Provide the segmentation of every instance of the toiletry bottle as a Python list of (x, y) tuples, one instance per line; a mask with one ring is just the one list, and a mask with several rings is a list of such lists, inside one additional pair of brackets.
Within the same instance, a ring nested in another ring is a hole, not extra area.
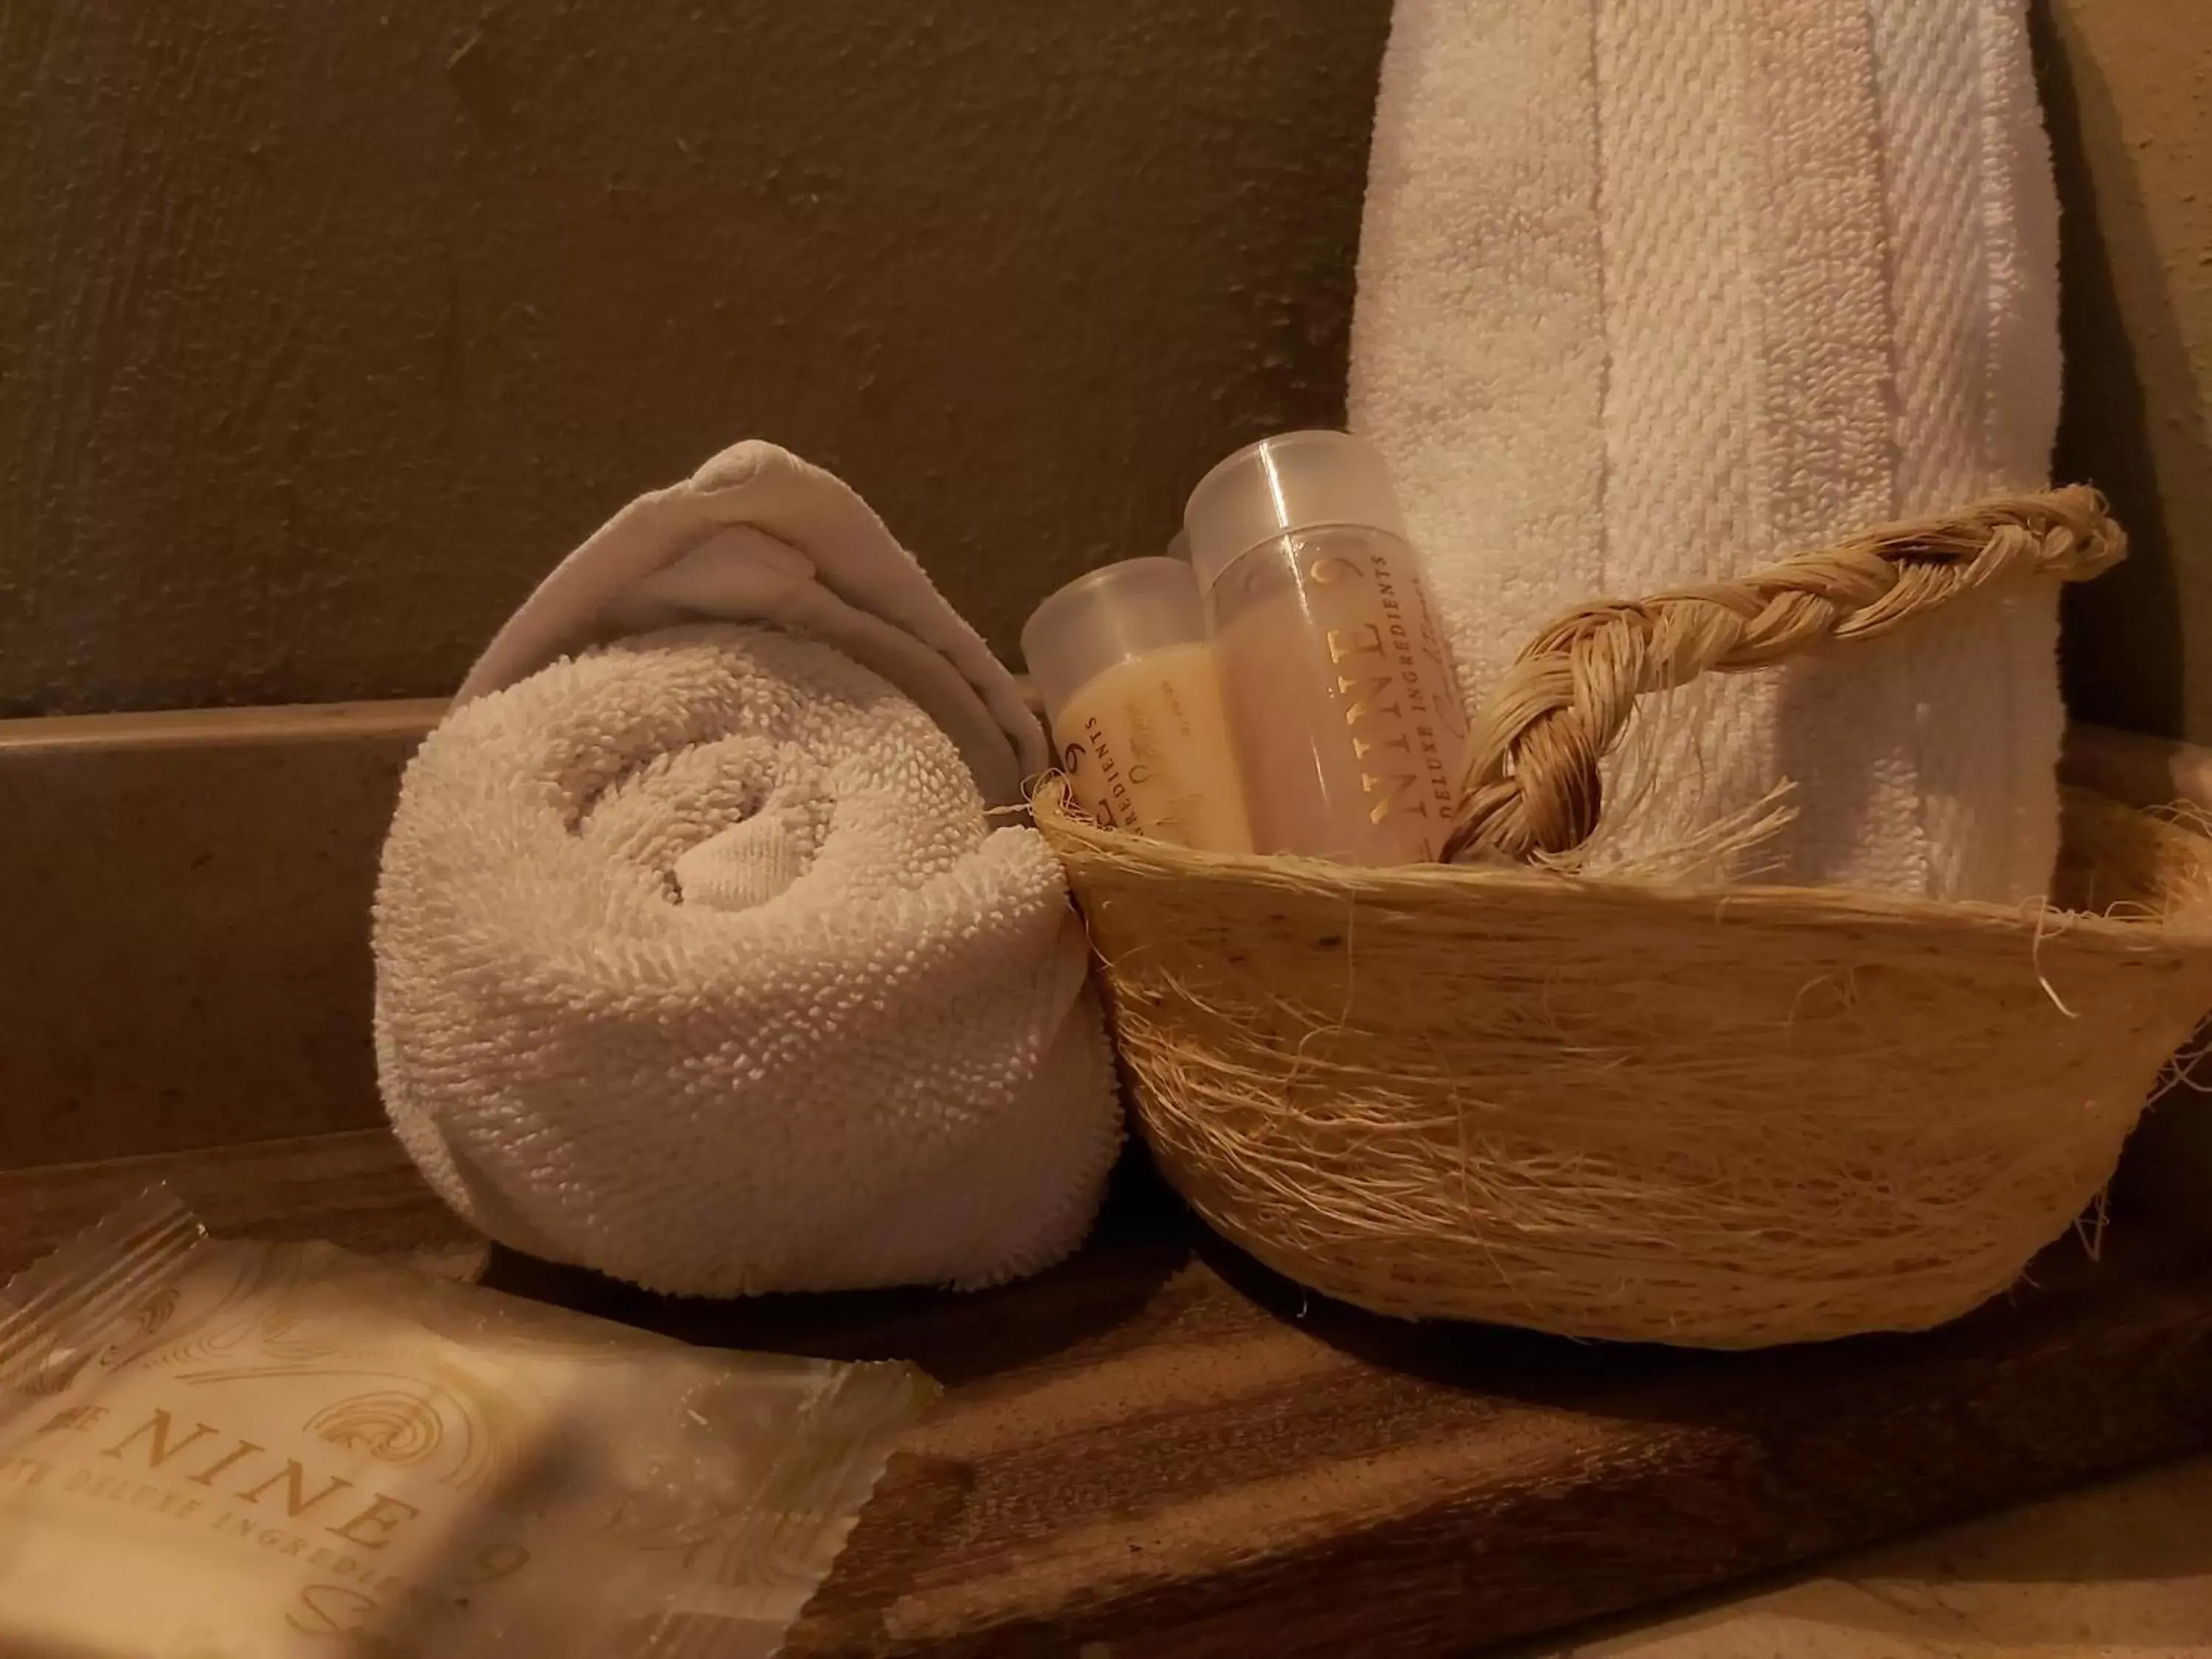
[(1045, 599), (1024, 627), (1021, 643), (1025, 661), (1046, 707), (1056, 750), (1079, 805), (1098, 823), (1194, 848), (1228, 852), (1249, 851), (1251, 844), (1236, 760), (1230, 744), (1220, 688), (1191, 567), (1176, 559), (1148, 556), (1091, 571)]
[(1301, 431), (1255, 443), (1218, 464), (1195, 488), (1185, 512), (1192, 562), (1206, 604), (1256, 851), (1310, 854), (1370, 866), (1439, 859), (1462, 780), (1468, 726), (1448, 646), (1380, 455), (1364, 441), (1339, 431)]

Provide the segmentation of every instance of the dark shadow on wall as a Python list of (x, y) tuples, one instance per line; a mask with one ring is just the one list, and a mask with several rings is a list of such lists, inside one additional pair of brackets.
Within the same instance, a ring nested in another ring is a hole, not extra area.
[(2186, 362), (2188, 343), (2164, 284), (2146, 281), (2123, 298), (2121, 261), (2159, 268), (2158, 243), (2121, 130), (2118, 105), (2094, 57), (2048, 0), (2030, 0), (2030, 30), (2061, 201), (2062, 341), (2065, 356), (2064, 400), (2053, 464), (2057, 479), (2094, 483), (2106, 493), (2131, 538), (2129, 560), (2098, 581), (2069, 588), (2065, 598), (2063, 663), (2068, 707), (2079, 719), (2175, 737), (2193, 726), (2185, 669), (2185, 611), (2167, 501), (2192, 478), (2212, 477), (2212, 449), (2201, 406), (2188, 398), (2154, 410), (2142, 368), (2144, 362)]

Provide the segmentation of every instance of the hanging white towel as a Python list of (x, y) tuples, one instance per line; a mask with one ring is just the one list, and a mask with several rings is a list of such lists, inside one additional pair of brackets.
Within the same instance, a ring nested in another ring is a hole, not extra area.
[(674, 1292), (713, 1294), (917, 1283), (984, 1284), (1042, 1267), (1076, 1246), (1094, 1214), (1121, 1133), (1111, 1054), (1060, 867), (1035, 831), (986, 816), (1043, 757), (1042, 738), (1012, 679), (858, 499), (833, 478), (769, 446), (727, 451), (690, 483), (635, 502), (558, 568), (501, 633), (410, 767), (384, 856), (374, 920), (380, 1079), (396, 1131), (440, 1194), (486, 1232), (517, 1248)]
[[(1477, 703), (1537, 625), (1569, 605), (1728, 574), (1860, 526), (2042, 483), (2057, 417), (2056, 210), (2017, 0), (1399, 0), (1383, 70), (1361, 251), (1350, 394), (1352, 422), (1385, 450)], [(1799, 817), (1759, 853), (1784, 878), (1959, 897), (2021, 899), (2042, 892), (2056, 852), (2058, 708), (2052, 591), (1995, 595), (1887, 642), (1676, 692), (1648, 706), (1616, 783), (1608, 856), (1680, 845), (1790, 778)]]

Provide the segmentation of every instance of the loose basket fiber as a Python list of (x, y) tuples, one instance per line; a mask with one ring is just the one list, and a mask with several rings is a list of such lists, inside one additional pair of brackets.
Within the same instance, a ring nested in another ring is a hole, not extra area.
[(2123, 548), (2094, 493), (2075, 489), (1995, 503), (1784, 561), (1744, 580), (1577, 611), (1540, 635), (1494, 696), (1475, 749), (1453, 865), (1364, 870), (1304, 858), (1208, 854), (1096, 827), (1053, 780), (1038, 793), (1037, 823), (1064, 860), (1098, 954), (1142, 1128), (1167, 1176), (1213, 1227), (1280, 1273), (1346, 1301), (1392, 1315), (1486, 1320), (1580, 1336), (1738, 1348), (1941, 1323), (2000, 1291), (2096, 1200), (2162, 1069), (2212, 1002), (2212, 844), (2190, 830), (2084, 794), (2068, 797), (2059, 909), (1940, 903), (1860, 892), (1583, 877), (1555, 866), (1595, 828), (1603, 801), (1598, 768), (1640, 694), (1894, 627), (1983, 581), (2093, 575)]

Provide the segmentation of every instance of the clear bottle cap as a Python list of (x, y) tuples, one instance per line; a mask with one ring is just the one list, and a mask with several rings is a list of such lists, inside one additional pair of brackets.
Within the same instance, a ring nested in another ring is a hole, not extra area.
[(1200, 592), (1207, 590), (1236, 560), (1255, 546), (1286, 534), (1329, 525), (1354, 525), (1377, 528), (1405, 541), (1404, 523), (1384, 461), (1367, 441), (1340, 430), (1314, 429), (1280, 434), (1242, 448), (1213, 467), (1192, 491), (1183, 514), (1192, 562)]
[(1100, 568), (1066, 585), (1044, 600), (1024, 623), (1020, 638), (1023, 656), (1050, 719), (1056, 719), (1069, 698), (1097, 675), (1119, 664), (1168, 647), (1201, 642), (1207, 637), (1203, 607), (1190, 565), (1173, 557), (1154, 556), (1130, 560)]

